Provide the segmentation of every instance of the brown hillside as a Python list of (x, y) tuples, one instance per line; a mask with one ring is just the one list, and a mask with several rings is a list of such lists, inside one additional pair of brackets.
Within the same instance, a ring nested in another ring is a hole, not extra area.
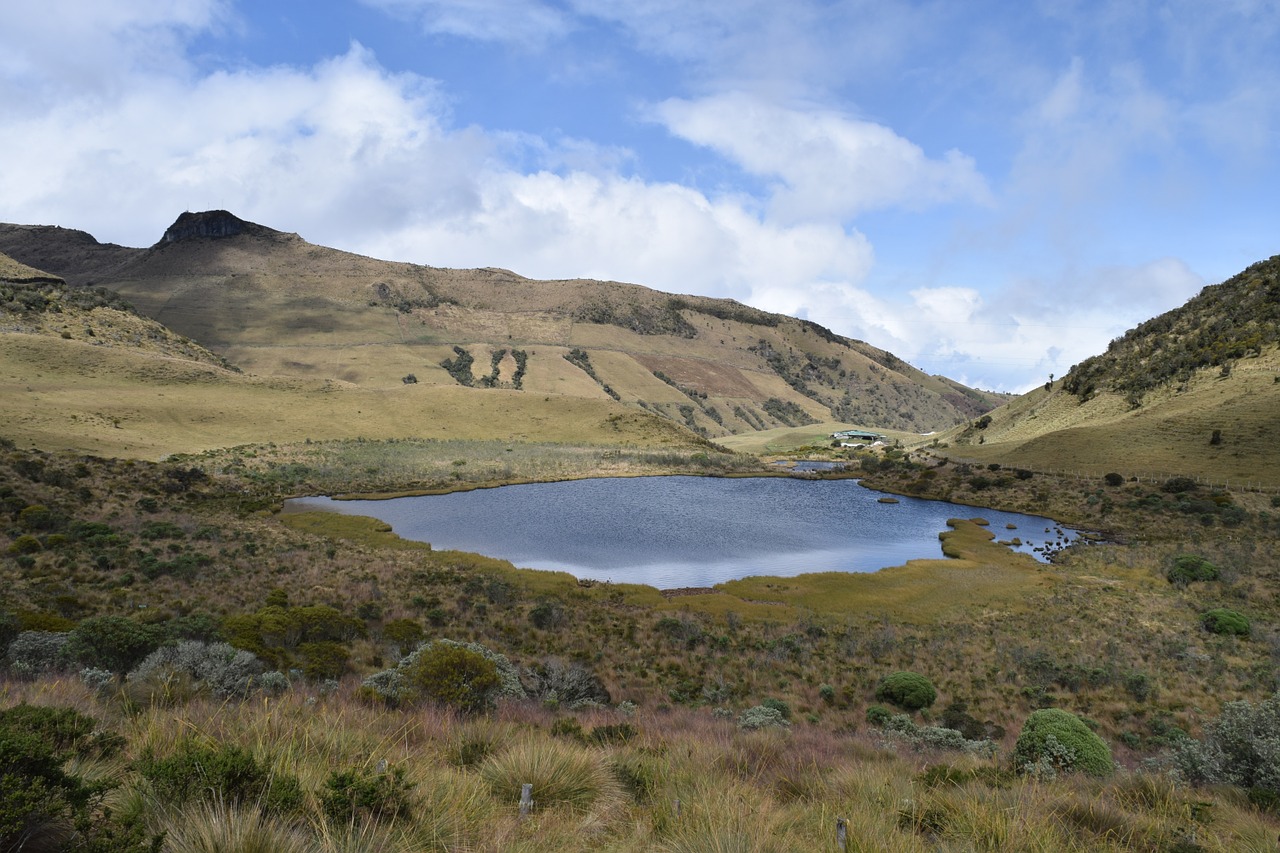
[(1045, 470), (1065, 470), (1098, 475), (1112, 471), (1130, 476), (1192, 476), (1211, 483), (1280, 487), (1280, 432), (1280, 256), (1257, 264), (1222, 284), (1208, 287), (1181, 307), (1146, 322), (1112, 342), (1106, 353), (1087, 359), (1050, 387), (1038, 389), (938, 438), (951, 447), (937, 451), (951, 456)]
[(383, 261), (313, 245), (296, 236), (246, 222), (222, 210), (181, 216), (158, 243), (147, 249), (125, 249), (68, 229), (0, 225), (0, 250), (63, 275), (72, 284), (102, 283), (129, 299), (142, 312), (254, 374), (337, 380), (372, 389), (393, 389), (411, 378), (426, 386), (471, 385), (479, 394), (502, 388), (619, 401), (665, 417), (709, 437), (826, 420), (919, 432), (945, 428), (1002, 402), (1000, 398), (924, 374), (881, 349), (836, 335), (816, 324), (754, 309), (729, 300), (670, 295), (632, 284), (583, 280), (536, 281), (499, 269), (454, 270)]

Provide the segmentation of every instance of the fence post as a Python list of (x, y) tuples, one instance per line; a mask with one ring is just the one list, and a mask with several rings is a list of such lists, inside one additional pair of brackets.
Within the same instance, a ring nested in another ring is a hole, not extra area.
[(847, 821), (843, 818), (836, 818), (836, 839), (838, 847), (842, 851), (847, 850)]
[(533, 805), (531, 793), (533, 788), (531, 782), (522, 784), (519, 807), (520, 807), (520, 818), (523, 819), (527, 817)]

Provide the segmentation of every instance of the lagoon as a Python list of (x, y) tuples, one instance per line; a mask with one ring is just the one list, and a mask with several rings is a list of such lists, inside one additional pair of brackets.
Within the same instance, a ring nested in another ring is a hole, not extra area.
[(660, 588), (702, 587), (753, 575), (789, 576), (824, 571), (868, 572), (918, 559), (942, 557), (938, 536), (950, 518), (985, 518), (998, 540), (1021, 538), (1021, 551), (1074, 539), (1075, 533), (1048, 518), (907, 497), (891, 504), (878, 502), (883, 494), (865, 488), (852, 479), (816, 480), (784, 477), (732, 478), (664, 476), (633, 478), (609, 478), (506, 486), (441, 495), (351, 501), (312, 497), (288, 500), (286, 511), (327, 510), (385, 520), (402, 538), (430, 542), (434, 548), (470, 551), (508, 560), (518, 567), (564, 571), (580, 578), (651, 585)]

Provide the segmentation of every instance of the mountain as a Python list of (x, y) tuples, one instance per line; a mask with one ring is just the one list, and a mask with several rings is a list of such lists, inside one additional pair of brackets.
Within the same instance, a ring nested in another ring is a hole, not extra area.
[(922, 373), (884, 350), (836, 334), (812, 322), (761, 311), (730, 300), (667, 294), (633, 284), (584, 280), (535, 281), (502, 269), (454, 270), (378, 260), (311, 244), (299, 237), (245, 221), (223, 210), (182, 214), (154, 246), (139, 249), (101, 243), (83, 232), (48, 226), (0, 225), (0, 249), (19, 261), (51, 271), (75, 286), (102, 285), (128, 299), (141, 312), (255, 375), (342, 382), (365, 389), (392, 390), (406, 385), (468, 387), (478, 394), (506, 390), (535, 395), (614, 401), (656, 414), (706, 437), (827, 421), (921, 433), (941, 429), (984, 413), (1007, 398)]
[(1207, 287), (1184, 305), (1145, 322), (1112, 341), (1107, 351), (1073, 366), (1067, 375), (939, 438), (953, 446), (949, 454), (1034, 468), (1102, 473), (1188, 475), (1220, 483), (1258, 483), (1280, 486), (1280, 454), (1277, 450), (1277, 426), (1280, 422), (1280, 255), (1254, 265), (1225, 282)]

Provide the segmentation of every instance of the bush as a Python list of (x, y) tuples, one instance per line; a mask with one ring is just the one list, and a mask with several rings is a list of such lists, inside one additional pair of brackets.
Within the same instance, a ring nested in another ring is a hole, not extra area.
[(328, 819), (340, 825), (359, 825), (364, 819), (391, 820), (408, 814), (411, 808), (409, 793), (414, 783), (405, 782), (403, 769), (396, 767), (388, 771), (372, 772), (365, 770), (332, 771), (319, 794), (322, 811)]
[(187, 641), (174, 646), (161, 647), (143, 660), (127, 677), (130, 682), (141, 683), (151, 680), (166, 679), (175, 674), (185, 674), (216, 696), (247, 696), (255, 685), (255, 681), (263, 670), (262, 662), (250, 652), (236, 649), (225, 643), (207, 643), (199, 641)]
[(1193, 582), (1218, 580), (1220, 576), (1220, 571), (1217, 566), (1200, 556), (1189, 554), (1180, 554), (1174, 558), (1173, 562), (1166, 575), (1169, 582), (1182, 586)]
[(120, 853), (159, 849), (159, 839), (148, 840), (138, 824), (113, 820), (110, 810), (102, 805), (103, 795), (116, 785), (106, 780), (89, 781), (66, 770), (68, 760), (108, 757), (118, 752), (123, 741), (118, 735), (99, 731), (96, 721), (73, 710), (20, 705), (0, 713), (0, 850), (109, 850)]
[(587, 704), (609, 704), (611, 700), (610, 694), (599, 677), (595, 673), (579, 664), (565, 664), (559, 661), (552, 660), (525, 669), (523, 682), (528, 695), (567, 706), (571, 708)]
[(527, 698), (515, 666), (505, 656), (477, 643), (460, 643), (452, 640), (438, 639), (422, 645), (400, 661), (396, 668), (372, 674), (363, 681), (362, 687), (366, 696), (394, 705), (424, 698), (411, 682), (409, 675), (411, 669), (415, 668), (420, 657), (436, 648), (460, 648), (480, 656), (494, 665), (499, 684), (488, 693), (489, 702), (501, 698)]
[(1280, 795), (1280, 692), (1255, 706), (1246, 701), (1228, 703), (1218, 718), (1206, 725), (1204, 739), (1183, 741), (1175, 748), (1174, 765), (1178, 774), (1193, 785), (1232, 784), (1252, 791), (1259, 790)]
[(68, 656), (81, 665), (109, 670), (116, 673), (126, 673), (132, 670), (164, 641), (163, 631), (155, 625), (144, 625), (126, 617), (114, 616), (101, 616), (83, 620), (69, 635), (66, 650)]
[(1082, 771), (1094, 776), (1107, 776), (1113, 772), (1114, 767), (1109, 747), (1077, 717), (1060, 709), (1051, 708), (1035, 711), (1028, 717), (1016, 742), (1013, 758), (1016, 770), (1023, 773), (1051, 776), (1058, 772)]
[(36, 631), (29, 630), (20, 632), (10, 644), (8, 650), (8, 659), (10, 671), (15, 675), (26, 678), (33, 678), (39, 675), (60, 671), (66, 667), (69, 661), (66, 651), (66, 646), (70, 635), (66, 632)]
[(1198, 490), (1198, 484), (1194, 479), (1187, 477), (1174, 477), (1162, 484), (1161, 490), (1167, 493), (1174, 494), (1179, 494), (1187, 492), (1192, 492)]
[(869, 706), (866, 710), (865, 717), (868, 724), (879, 727), (885, 725), (893, 716), (891, 711), (882, 705), (877, 704)]
[(412, 663), (403, 670), (404, 685), (411, 699), (424, 698), (450, 706), (467, 713), (478, 713), (486, 710), (492, 705), (494, 696), (501, 684), (496, 665), (478, 653), (456, 645), (433, 644), (418, 652)]
[(758, 705), (746, 710), (740, 715), (737, 724), (740, 729), (749, 730), (757, 730), (767, 728), (784, 728), (789, 727), (790, 723), (777, 708), (763, 705)]
[(175, 806), (206, 799), (238, 804), (255, 805), (267, 812), (290, 813), (298, 810), (302, 802), (301, 787), (296, 777), (271, 770), (259, 762), (252, 753), (233, 745), (204, 746), (188, 740), (180, 743), (176, 751), (166, 758), (157, 759), (149, 751), (137, 763), (137, 769), (161, 802)]
[(888, 702), (905, 710), (916, 711), (929, 707), (936, 701), (937, 695), (935, 688), (927, 678), (914, 672), (898, 671), (882, 678), (876, 689), (875, 697), (879, 700)]
[(1248, 618), (1236, 611), (1224, 608), (1216, 608), (1203, 613), (1202, 622), (1205, 628), (1212, 633), (1223, 635), (1248, 636), (1251, 631), (1251, 624)]
[(1124, 482), (1124, 476), (1118, 473), (1112, 472), (1106, 474), (1104, 477), (1104, 481), (1107, 486), (1114, 487), (1121, 486)]

